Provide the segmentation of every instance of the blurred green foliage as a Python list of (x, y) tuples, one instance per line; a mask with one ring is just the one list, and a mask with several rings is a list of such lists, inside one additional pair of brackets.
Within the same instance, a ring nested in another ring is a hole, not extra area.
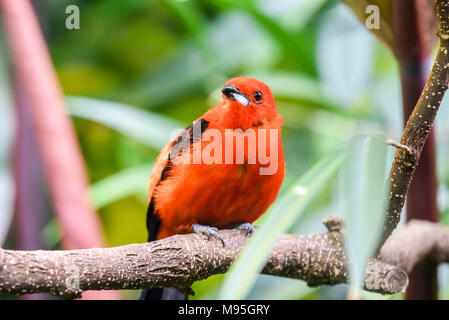
[(346, 253), (351, 263), (349, 270), (352, 289), (350, 294), (358, 296), (359, 289), (363, 283), (366, 266), (370, 258), (374, 256), (383, 231), (386, 207), (385, 201), (388, 197), (386, 182), (388, 178), (387, 147), (384, 136), (380, 134), (369, 136), (355, 136), (349, 145), (343, 167), (341, 171), (341, 188), (342, 210), (345, 223), (345, 234)]
[[(51, 55), (64, 92), (68, 97), (69, 110), (72, 114), (92, 185), (92, 196), (100, 214), (108, 246), (112, 246), (145, 241), (146, 190), (150, 169), (160, 149), (170, 139), (166, 134), (158, 135), (153, 132), (170, 132), (173, 128), (190, 123), (209, 108), (216, 105), (220, 97), (220, 88), (228, 78), (241, 75), (261, 78), (271, 87), (275, 95), (279, 112), (284, 116), (283, 140), (287, 164), (287, 174), (281, 193), (286, 193), (299, 177), (321, 159), (343, 148), (353, 135), (383, 133), (386, 137), (398, 138), (402, 127), (399, 84), (396, 64), (391, 53), (366, 30), (346, 7), (335, 0), (192, 0), (77, 0), (81, 15), (81, 29), (68, 31), (65, 27), (65, 9), (73, 0), (48, 0), (48, 13), (43, 20)], [(266, 299), (322, 299), (346, 298), (346, 286), (309, 288), (301, 281), (256, 275), (252, 288), (244, 297)], [(331, 214), (342, 215), (339, 204), (342, 200), (337, 181), (334, 177), (318, 193), (300, 219), (290, 219), (286, 230), (292, 232), (322, 232), (321, 219)], [(449, 225), (449, 204), (447, 194), (449, 186), (449, 172), (444, 165), (449, 149), (447, 135), (438, 132), (439, 150), (440, 205), (443, 221)], [(195, 284), (196, 298), (216, 298), (225, 276), (218, 275)], [(58, 234), (54, 223), (44, 230), (53, 243)], [(437, 120), (442, 123), (449, 121), (449, 111)], [(367, 293), (366, 298), (378, 297)]]

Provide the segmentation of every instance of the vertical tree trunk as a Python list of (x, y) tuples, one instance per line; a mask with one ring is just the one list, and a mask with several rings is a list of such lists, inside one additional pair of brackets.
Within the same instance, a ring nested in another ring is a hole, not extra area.
[[(16, 133), (13, 156), (16, 191), (14, 222), (15, 237), (14, 238), (15, 248), (21, 250), (31, 250), (48, 249), (45, 243), (42, 235), (42, 231), (49, 219), (49, 211), (48, 201), (45, 190), (42, 189), (45, 184), (45, 180), (34, 131), (25, 96), (19, 80), (14, 76), (14, 93), (16, 113)], [(38, 1), (32, 0), (32, 4), (34, 8), (43, 31), (46, 30), (46, 12), (47, 0), (42, 0)], [(46, 294), (26, 294), (19, 297), (19, 299), (26, 300), (37, 300), (48, 299), (50, 296)]]
[[(26, 105), (26, 99), (22, 91), (20, 83), (16, 79), (14, 87), (17, 125), (13, 156), (16, 191), (14, 224), (15, 234), (14, 238), (15, 248), (21, 250), (31, 250), (48, 249), (45, 244), (42, 235), (42, 230), (47, 222), (49, 213), (46, 197), (43, 187), (45, 181), (32, 123), (31, 118)], [(49, 299), (49, 295), (42, 294), (30, 294), (22, 296), (18, 299), (31, 300)]]
[[(395, 53), (399, 62), (402, 88), (404, 123), (406, 122), (418, 100), (427, 79), (429, 70), (428, 59), (431, 50), (432, 38), (436, 33), (432, 28), (432, 21), (434, 13), (433, 1), (425, 0), (394, 0), (393, 4), (395, 44)], [(435, 138), (432, 130), (422, 152), (419, 164), (416, 170), (407, 195), (407, 220), (416, 219), (422, 219), (432, 221), (438, 221), (437, 195), (437, 184), (435, 158)], [(406, 299), (437, 299), (437, 270), (436, 265), (422, 263), (414, 268), (410, 276), (410, 283), (406, 295)]]
[[(13, 64), (14, 70), (26, 98), (35, 132), (39, 152), (48, 184), (54, 210), (57, 216), (62, 235), (62, 246), (67, 249), (74, 248), (88, 248), (104, 246), (104, 242), (101, 223), (89, 198), (88, 187), (88, 179), (81, 152), (72, 123), (66, 112), (64, 97), (58, 82), (44, 38), (31, 3), (27, 0), (0, 0), (0, 6)], [(120, 293), (112, 291), (89, 292), (84, 298), (109, 299), (120, 299)]]
[(22, 92), (20, 83), (15, 80), (15, 99), (17, 123), (17, 131), (15, 139), (14, 152), (14, 168), (16, 188), (15, 227), (17, 234), (15, 238), (16, 248), (22, 250), (32, 250), (47, 249), (42, 238), (41, 231), (46, 223), (48, 210), (43, 189), (43, 186), (45, 182), (41, 163), (31, 119), (26, 104), (26, 100)]

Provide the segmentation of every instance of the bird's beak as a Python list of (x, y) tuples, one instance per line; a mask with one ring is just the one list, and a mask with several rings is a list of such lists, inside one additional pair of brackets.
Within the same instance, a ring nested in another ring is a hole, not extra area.
[(247, 106), (250, 102), (250, 100), (239, 90), (234, 86), (232, 85), (225, 85), (222, 90), (222, 92), (226, 97), (230, 99), (238, 102), (244, 106)]

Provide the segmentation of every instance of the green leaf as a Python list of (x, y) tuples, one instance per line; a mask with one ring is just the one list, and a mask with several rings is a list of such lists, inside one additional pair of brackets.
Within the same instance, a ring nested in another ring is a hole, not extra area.
[(337, 153), (320, 161), (309, 170), (300, 178), (293, 185), (276, 203), (267, 215), (262, 225), (252, 237), (241, 255), (234, 263), (231, 267), (225, 279), (219, 295), (219, 299), (244, 299), (248, 294), (254, 283), (279, 235), (285, 232), (296, 222), (300, 219), (308, 205), (330, 180), (337, 171), (343, 159), (343, 153)]
[(379, 134), (371, 136), (356, 136), (350, 143), (343, 167), (341, 172), (342, 200), (345, 222), (346, 233), (345, 240), (346, 248), (349, 259), (351, 261), (350, 270), (351, 283), (355, 289), (361, 287), (364, 271), (368, 260), (374, 255), (382, 230), (385, 214), (385, 204), (387, 188), (387, 146), (384, 135)]
[(93, 184), (90, 189), (92, 198), (95, 206), (98, 209), (118, 200), (134, 194), (141, 194), (148, 188), (149, 178), (149, 173), (153, 164), (149, 164), (126, 169), (111, 175)]
[(165, 2), (176, 14), (180, 18), (184, 24), (186, 28), (197, 41), (201, 44), (203, 44), (203, 32), (207, 27), (207, 21), (202, 11), (198, 7), (195, 2), (191, 1), (183, 1), (169, 0), (165, 0)]
[(149, 105), (153, 108), (161, 107), (173, 102), (180, 103), (183, 97), (198, 91), (202, 88), (202, 85), (208, 81), (210, 75), (215, 73), (214, 65), (208, 57), (207, 53), (190, 41), (186, 41), (180, 47), (177, 54), (173, 57), (170, 55), (160, 60), (157, 67), (152, 71), (147, 73), (135, 84), (133, 83), (123, 89), (120, 95), (126, 95), (133, 101), (137, 101), (142, 104)]
[(129, 137), (133, 138), (150, 147), (156, 149), (160, 149), (166, 144), (173, 133), (178, 129), (183, 129), (185, 125), (162, 115), (148, 111), (145, 111), (132, 106), (121, 103), (84, 97), (71, 96), (67, 98), (67, 105), (70, 115), (94, 121), (117, 131)]

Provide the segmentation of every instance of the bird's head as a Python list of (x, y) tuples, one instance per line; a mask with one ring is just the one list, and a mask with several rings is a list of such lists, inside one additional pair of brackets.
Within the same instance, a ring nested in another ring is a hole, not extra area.
[(232, 111), (232, 114), (237, 115), (239, 119), (245, 121), (249, 126), (256, 125), (259, 123), (272, 120), (279, 117), (279, 115), (276, 110), (276, 106), (273, 95), (270, 89), (266, 84), (259, 80), (252, 78), (237, 77), (228, 80), (222, 90), (222, 105)]

